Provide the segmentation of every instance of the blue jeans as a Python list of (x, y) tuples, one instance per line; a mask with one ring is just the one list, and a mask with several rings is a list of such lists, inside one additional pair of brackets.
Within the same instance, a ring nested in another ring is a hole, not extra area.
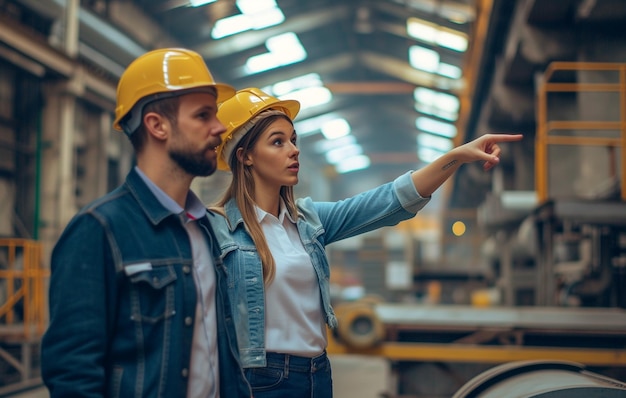
[(331, 366), (326, 353), (313, 358), (309, 358), (268, 352), (266, 356), (268, 366), (260, 368), (245, 368), (245, 374), (252, 388), (254, 398), (332, 398), (332, 383)]

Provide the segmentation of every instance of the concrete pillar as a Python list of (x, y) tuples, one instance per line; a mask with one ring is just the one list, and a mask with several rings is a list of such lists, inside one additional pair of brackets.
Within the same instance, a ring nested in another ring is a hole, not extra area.
[(13, 180), (1, 177), (0, 178), (0, 237), (14, 236), (12, 221), (14, 219), (15, 199), (15, 184)]
[(61, 104), (59, 100), (61, 89), (60, 84), (45, 84), (43, 90), (44, 106), (42, 110), (42, 164), (46, 166), (41, 169), (40, 214), (40, 238), (44, 246), (43, 258), (48, 259), (50, 251), (60, 233), (58, 207), (59, 200), (58, 189), (60, 178), (60, 155), (59, 146), (60, 112)]
[(76, 104), (79, 110), (76, 115), (75, 147), (76, 151), (76, 207), (80, 208), (102, 195), (106, 193), (107, 187), (108, 161), (108, 140), (111, 128), (111, 117), (109, 113), (96, 110), (81, 102)]

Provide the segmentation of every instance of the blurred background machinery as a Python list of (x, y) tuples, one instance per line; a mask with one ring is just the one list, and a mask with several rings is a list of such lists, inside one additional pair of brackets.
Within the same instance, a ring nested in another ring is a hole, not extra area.
[[(202, 53), (216, 78), (240, 88), (256, 85), (282, 98), (298, 98), (304, 106), (296, 121), (301, 147), (301, 173), (296, 195), (335, 201), (388, 181), (407, 170), (421, 167), (443, 152), (487, 132), (525, 134), (523, 142), (503, 146), (502, 163), (492, 172), (484, 173), (479, 164), (464, 165), (418, 216), (400, 225), (331, 245), (332, 287), (341, 326), (331, 337), (330, 353), (365, 353), (388, 358), (394, 377), (388, 391), (389, 396), (449, 397), (480, 374), (516, 378), (508, 371), (519, 365), (521, 375), (536, 369), (516, 361), (536, 361), (558, 367), (557, 373), (579, 373), (576, 363), (588, 371), (621, 382), (626, 381), (626, 291), (626, 33), (626, 3), (622, 0), (316, 0), (0, 0), (0, 396), (39, 383), (38, 344), (47, 323), (47, 284), (50, 250), (68, 220), (81, 206), (119, 185), (134, 161), (128, 140), (111, 128), (117, 79), (131, 59), (152, 48), (181, 45)], [(195, 181), (193, 188), (207, 204), (218, 197), (228, 180), (228, 172)]]
[(566, 396), (571, 397), (585, 397), (589, 398), (600, 397), (622, 397), (626, 392), (626, 384), (617, 381), (589, 371), (580, 364), (562, 361), (519, 361), (497, 366), (475, 377), (454, 394), (453, 398), (481, 398), (511, 396), (529, 398), (535, 397), (554, 398)]

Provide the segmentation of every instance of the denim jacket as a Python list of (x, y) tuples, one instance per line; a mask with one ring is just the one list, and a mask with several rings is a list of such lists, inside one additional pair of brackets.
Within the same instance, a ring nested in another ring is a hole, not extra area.
[[(192, 254), (189, 239), (181, 217), (165, 209), (135, 171), (131, 170), (125, 184), (84, 208), (72, 219), (61, 236), (52, 253), (50, 289), (50, 324), (42, 340), (42, 377), (52, 397), (146, 397), (157, 398), (186, 397), (197, 300), (192, 268)], [(221, 397), (251, 397), (251, 391), (240, 366), (231, 311), (227, 298), (225, 281), (226, 273), (215, 249), (211, 248), (216, 266), (216, 301)], [(198, 222), (206, 234), (213, 235), (208, 222), (205, 217)]]
[[(330, 302), (330, 269), (325, 249), (328, 244), (386, 226), (391, 226), (412, 217), (427, 204), (430, 198), (422, 198), (417, 192), (411, 180), (409, 172), (391, 182), (348, 199), (336, 202), (314, 202), (310, 198), (298, 199), (296, 203), (298, 210), (297, 228), (305, 250), (309, 253), (318, 281), (326, 323), (333, 328), (338, 324)], [(241, 214), (234, 200), (230, 200), (225, 206), (226, 218), (218, 216), (210, 218), (218, 241), (222, 259), (229, 273), (228, 284), (228, 293), (234, 309), (234, 316), (241, 359), (244, 368), (259, 367), (266, 367), (265, 334), (265, 316), (264, 287), (261, 261), (251, 237), (245, 229)]]

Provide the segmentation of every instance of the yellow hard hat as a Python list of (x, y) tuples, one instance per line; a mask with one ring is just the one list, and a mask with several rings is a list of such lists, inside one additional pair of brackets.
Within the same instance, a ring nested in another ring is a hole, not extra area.
[(143, 107), (148, 103), (154, 100), (179, 95), (191, 91), (202, 91), (210, 87), (217, 91), (217, 103), (223, 102), (234, 95), (235, 91), (233, 87), (226, 84), (216, 83), (203, 58), (196, 52), (181, 48), (164, 48), (148, 52), (139, 57), (131, 63), (121, 76), (117, 88), (117, 102), (113, 127), (130, 135), (140, 126)]
[(252, 126), (244, 129), (243, 127), (256, 116), (262, 112), (270, 109), (279, 111), (285, 114), (293, 121), (300, 110), (300, 103), (295, 100), (281, 100), (268, 94), (257, 88), (246, 88), (236, 92), (234, 96), (219, 105), (217, 116), (221, 123), (226, 127), (226, 131), (221, 135), (222, 143), (217, 147), (218, 169), (223, 170), (230, 170), (229, 162), (229, 158), (234, 148)]

